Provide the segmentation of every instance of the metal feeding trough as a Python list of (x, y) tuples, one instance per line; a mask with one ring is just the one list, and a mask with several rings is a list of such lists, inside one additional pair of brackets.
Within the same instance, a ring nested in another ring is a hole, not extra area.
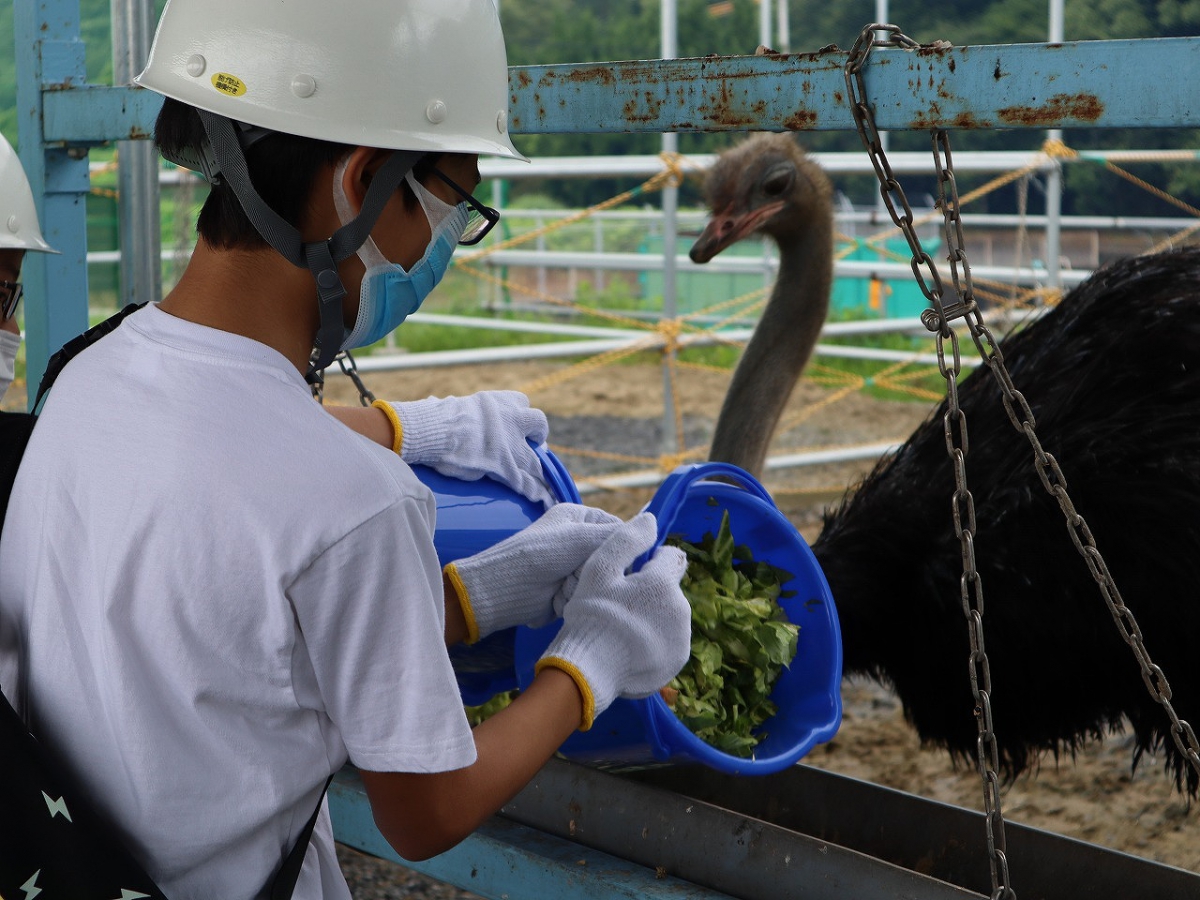
[[(982, 814), (803, 765), (763, 777), (737, 777), (699, 766), (662, 768), (618, 776), (561, 760), (551, 760), (534, 781), (477, 834), (449, 853), (407, 867), (489, 898), (595, 898), (787, 900), (865, 900), (963, 900), (990, 896)], [(1021, 900), (1193, 900), (1200, 895), (1200, 875), (1010, 822), (1005, 827), (1012, 878)], [(402, 862), (375, 831), (360, 781), (351, 769), (339, 775), (329, 794), (338, 840), (369, 853)]]

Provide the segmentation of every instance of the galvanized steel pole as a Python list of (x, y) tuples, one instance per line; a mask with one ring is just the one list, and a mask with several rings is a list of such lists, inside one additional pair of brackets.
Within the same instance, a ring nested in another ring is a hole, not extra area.
[[(663, 320), (673, 320), (677, 315), (676, 291), (677, 287), (676, 273), (678, 189), (675, 183), (668, 181), (662, 191), (663, 243)], [(680, 450), (676, 436), (674, 398), (672, 388), (672, 374), (675, 351), (672, 347), (664, 351), (662, 376), (663, 394), (662, 451), (666, 455), (673, 455)], [(661, 8), (661, 44), (662, 58), (671, 59), (677, 57), (677, 5), (675, 0), (663, 0)], [(678, 134), (664, 133), (661, 140), (662, 152), (670, 160), (678, 151)]]
[[(1063, 183), (1061, 162), (1056, 159), (1056, 164), (1046, 175), (1046, 264), (1050, 287), (1055, 290), (1062, 290), (1061, 268), (1061, 228), (1060, 224)], [(1048, 38), (1050, 44), (1061, 43), (1064, 38), (1064, 27), (1063, 0), (1050, 0)], [(1053, 129), (1047, 132), (1047, 140), (1052, 143), (1062, 141), (1062, 129)]]
[[(162, 282), (158, 155), (152, 142), (144, 140), (125, 140), (117, 144), (120, 265), (120, 305), (157, 300), (161, 297)], [(114, 85), (129, 85), (144, 66), (149, 54), (153, 30), (150, 0), (111, 0), (112, 44)]]

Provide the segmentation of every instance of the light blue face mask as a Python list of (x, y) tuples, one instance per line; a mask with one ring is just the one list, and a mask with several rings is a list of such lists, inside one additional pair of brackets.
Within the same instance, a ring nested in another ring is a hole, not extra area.
[[(366, 268), (362, 283), (358, 313), (355, 324), (341, 345), (344, 350), (366, 346), (383, 339), (417, 309), (443, 277), (468, 221), (469, 209), (466, 203), (455, 205), (447, 204), (423, 186), (409, 173), (404, 177), (416, 195), (429, 221), (432, 235), (424, 255), (407, 272), (401, 265), (388, 261), (369, 236), (357, 253)], [(334, 193), (335, 206), (344, 225), (355, 215), (342, 189), (342, 175), (348, 156), (335, 172)]]

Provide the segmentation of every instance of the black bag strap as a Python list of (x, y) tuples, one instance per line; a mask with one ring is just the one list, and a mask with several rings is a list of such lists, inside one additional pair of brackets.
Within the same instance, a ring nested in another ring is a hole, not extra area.
[(5, 413), (0, 428), (0, 437), (3, 441), (0, 451), (0, 528), (3, 523), (13, 483), (35, 424), (37, 409), (58, 376), (69, 361), (80, 352), (116, 328), (130, 314), (145, 304), (128, 304), (119, 312), (69, 341), (50, 357), (41, 381), (31, 413)]
[(32, 432), (36, 417), (28, 413), (6, 412), (0, 419), (0, 524), (6, 513), (12, 486), (24, 452)]
[(55, 353), (51, 356), (41, 379), (35, 401), (31, 409), (35, 412), (66, 364), (83, 350), (117, 328), (128, 315), (146, 304), (128, 304), (119, 312), (68, 341)]
[(290, 900), (307, 851), (308, 846), (327, 791), (333, 779), (333, 775), (330, 775), (318, 799), (316, 807), (274, 879), (269, 897), (273, 900)]

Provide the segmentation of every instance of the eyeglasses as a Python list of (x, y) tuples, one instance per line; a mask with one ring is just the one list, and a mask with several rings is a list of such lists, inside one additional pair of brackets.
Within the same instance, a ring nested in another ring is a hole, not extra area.
[(433, 167), (432, 172), (459, 195), (468, 204), (469, 210), (468, 221), (458, 241), (458, 245), (469, 246), (479, 243), (491, 230), (501, 218), (500, 212), (479, 202), (469, 193), (437, 169)]
[(3, 320), (7, 320), (12, 317), (23, 294), (23, 289), (20, 283), (0, 279), (0, 310)]

